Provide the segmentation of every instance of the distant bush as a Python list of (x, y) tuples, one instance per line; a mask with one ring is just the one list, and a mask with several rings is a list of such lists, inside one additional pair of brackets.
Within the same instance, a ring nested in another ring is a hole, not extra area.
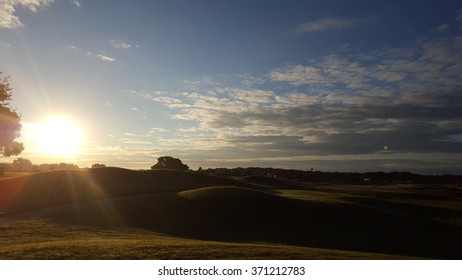
[(7, 163), (0, 163), (0, 176), (4, 176), (4, 174), (7, 170), (11, 168), (11, 165)]
[(158, 158), (158, 162), (150, 168), (153, 169), (165, 169), (184, 170), (189, 170), (189, 166), (185, 164), (183, 164), (181, 160), (177, 158), (174, 158), (170, 156), (164, 156)]
[(104, 168), (107, 166), (105, 164), (95, 163), (97, 164), (93, 164), (92, 167), (93, 168)]

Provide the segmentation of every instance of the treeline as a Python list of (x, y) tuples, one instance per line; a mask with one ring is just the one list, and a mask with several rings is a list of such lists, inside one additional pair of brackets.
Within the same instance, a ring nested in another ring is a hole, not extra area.
[(4, 175), (3, 174), (8, 171), (13, 172), (40, 172), (54, 170), (61, 170), (80, 169), (77, 165), (70, 163), (64, 163), (42, 164), (33, 164), (30, 160), (22, 158), (17, 158), (11, 163), (2, 163), (0, 166), (0, 175)]
[(248, 168), (238, 168), (226, 169), (228, 168), (201, 169), (198, 171), (208, 174), (226, 176), (234, 176), (238, 177), (247, 176), (261, 176), (317, 183), (343, 183), (366, 184), (387, 184), (398, 183), (421, 184), (449, 184), (462, 185), (462, 176), (452, 175), (423, 175), (406, 172), (381, 172), (351, 173), (335, 172), (307, 171), (287, 169), (250, 167)]

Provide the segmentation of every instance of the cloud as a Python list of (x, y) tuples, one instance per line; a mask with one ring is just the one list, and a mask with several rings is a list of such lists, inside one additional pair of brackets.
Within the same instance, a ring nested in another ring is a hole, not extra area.
[[(119, 40), (110, 40), (110, 44), (111, 43), (113, 47), (120, 49), (128, 49), (133, 48), (134, 46), (126, 42)], [(134, 47), (139, 47), (137, 45)]]
[(214, 85), (215, 83), (212, 78), (208, 77), (205, 77), (199, 80), (183, 80), (184, 85), (189, 89), (195, 89), (199, 87), (204, 87)]
[(461, 62), (462, 37), (448, 37), (435, 39), (421, 39), (407, 46), (345, 56), (329, 55), (308, 65), (293, 65), (271, 71), (267, 76), (268, 82), (275, 82), (274, 90), (246, 87), (216, 87), (205, 91), (175, 92), (157, 92), (143, 97), (160, 103), (175, 110), (169, 115), (173, 119), (194, 123), (198, 130), (207, 134), (206, 139), (219, 141), (221, 147), (215, 146), (222, 153), (240, 151), (250, 157), (260, 157), (270, 154), (276, 157), (303, 155), (356, 155), (383, 154), (383, 146), (389, 146), (387, 154), (408, 153), (462, 153), (462, 142), (458, 136), (462, 130), (462, 68)]
[(339, 18), (333, 18), (329, 17), (323, 18), (317, 20), (304, 23), (297, 25), (293, 32), (297, 33), (305, 33), (322, 31), (327, 30), (344, 29), (354, 27), (363, 24), (367, 24), (376, 22), (380, 20), (377, 16), (371, 16), (366, 18), (355, 18), (351, 19)]
[(150, 129), (149, 132), (150, 134), (159, 133), (165, 132), (169, 132), (169, 130), (162, 128), (156, 127), (154, 127)]
[(73, 0), (72, 3), (73, 5), (79, 8), (81, 7), (81, 4), (79, 0)]
[[(68, 45), (69, 50), (73, 51), (73, 52), (93, 58), (98, 59), (102, 61), (109, 62), (115, 62), (119, 61), (115, 58), (104, 54), (97, 54), (94, 52), (86, 50), (85, 49), (78, 46), (72, 45)], [(105, 52), (103, 51), (99, 51), (103, 53)]]
[(460, 84), (459, 78), (462, 73), (461, 59), (462, 37), (454, 37), (445, 39), (418, 41), (407, 48), (397, 48), (357, 55), (345, 56), (330, 55), (321, 60), (310, 65), (295, 65), (271, 71), (268, 75), (271, 80), (277, 82), (287, 82), (295, 86), (306, 85), (322, 87), (323, 89), (336, 87), (340, 85), (352, 89), (366, 89), (386, 83), (388, 88), (398, 88), (409, 82), (424, 84)]
[(47, 6), (54, 2), (54, 0), (4, 0), (0, 2), (0, 28), (4, 28), (11, 29), (21, 27), (24, 25), (16, 14), (16, 6), (22, 6), (28, 8), (31, 12), (36, 12), (38, 8)]
[(274, 81), (286, 81), (296, 85), (315, 83), (322, 82), (323, 78), (320, 74), (318, 69), (314, 67), (299, 65), (294, 65), (296, 66), (291, 66), (285, 69), (275, 70), (269, 73), (269, 77)]
[(68, 48), (74, 51), (81, 51), (80, 48), (74, 45), (68, 45)]
[(434, 29), (435, 33), (436, 32), (442, 33), (449, 32), (451, 28), (450, 25), (446, 24), (443, 24)]
[[(169, 143), (170, 138), (156, 140), (157, 147), (164, 147), (207, 158), (214, 158), (222, 164), (230, 160), (237, 166), (246, 163), (252, 165), (291, 166), (304, 169), (312, 167), (328, 170), (343, 170), (348, 165), (365, 171), (398, 169), (432, 173), (432, 167), (460, 172), (462, 149), (462, 63), (462, 37), (448, 33), (432, 34), (403, 46), (343, 55), (329, 55), (305, 64), (291, 65), (271, 70), (264, 76), (251, 78), (257, 82), (247, 82), (249, 75), (239, 75), (240, 81), (231, 81), (227, 87), (223, 82), (201, 87), (199, 82), (186, 82), (182, 85), (187, 91), (161, 91), (139, 92), (138, 96), (164, 105), (169, 118), (173, 119), (180, 128), (171, 133), (179, 138)], [(296, 164), (293, 159), (299, 157)], [(389, 148), (384, 152), (384, 145)]]
[(246, 103), (258, 104), (263, 103), (272, 103), (275, 96), (275, 94), (273, 91), (269, 90), (249, 89), (233, 88), (222, 88), (216, 90), (219, 92), (223, 92), (227, 94), (235, 100), (239, 100)]
[(115, 58), (100, 54), (98, 54), (97, 57), (103, 61), (114, 62), (118, 61)]

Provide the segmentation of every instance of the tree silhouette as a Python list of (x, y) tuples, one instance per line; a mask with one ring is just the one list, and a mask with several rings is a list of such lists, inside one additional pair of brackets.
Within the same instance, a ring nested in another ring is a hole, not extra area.
[(29, 172), (33, 171), (33, 166), (32, 162), (28, 159), (20, 158), (18, 158), (14, 160), (12, 165), (11, 167), (12, 171), (21, 172)]
[(9, 105), (8, 101), (10, 101), (12, 96), (12, 90), (8, 82), (8, 77), (1, 78), (1, 71), (0, 74), (0, 154), (5, 157), (16, 155), (20, 154), (24, 148), (22, 144), (14, 140), (19, 137), (21, 128), (20, 119), (19, 115)]
[(189, 166), (185, 164), (182, 163), (180, 159), (171, 157), (172, 156), (164, 156), (158, 158), (158, 162), (150, 168), (153, 169), (167, 169), (184, 170), (188, 170)]

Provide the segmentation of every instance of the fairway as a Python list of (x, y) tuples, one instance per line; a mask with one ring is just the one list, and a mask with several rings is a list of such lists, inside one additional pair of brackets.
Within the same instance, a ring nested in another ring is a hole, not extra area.
[(317, 185), (266, 178), (248, 177), (234, 178), (205, 175), (196, 172), (165, 170), (135, 171), (118, 168), (100, 168), (86, 170), (52, 171), (0, 180), (0, 259), (421, 259), (461, 259), (462, 213), (460, 188), (452, 186), (432, 185)]

